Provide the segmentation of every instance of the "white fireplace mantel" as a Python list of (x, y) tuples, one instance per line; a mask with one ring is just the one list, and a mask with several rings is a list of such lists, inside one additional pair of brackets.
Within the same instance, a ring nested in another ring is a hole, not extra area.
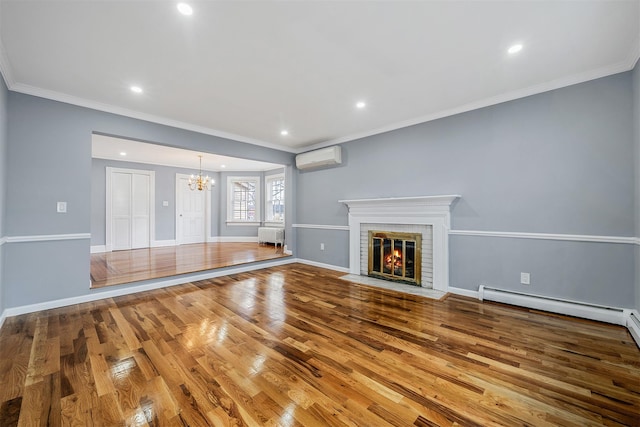
[(360, 232), (361, 224), (369, 223), (390, 224), (408, 224), (431, 225), (433, 232), (433, 289), (446, 292), (448, 288), (449, 262), (448, 253), (448, 232), (450, 228), (450, 208), (452, 203), (460, 197), (459, 195), (439, 195), (435, 196), (426, 196), (345, 200), (338, 201), (347, 205), (349, 212), (350, 259), (349, 266), (350, 274), (360, 274)]

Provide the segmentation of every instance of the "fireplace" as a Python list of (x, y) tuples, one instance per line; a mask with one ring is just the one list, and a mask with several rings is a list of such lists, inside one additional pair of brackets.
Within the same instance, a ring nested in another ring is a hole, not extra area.
[(349, 234), (349, 274), (368, 276), (368, 260), (367, 239), (369, 230), (385, 230), (389, 232), (418, 233), (422, 234), (422, 248), (421, 275), (414, 274), (420, 278), (420, 287), (445, 292), (448, 288), (449, 261), (448, 256), (448, 231), (450, 227), (450, 209), (453, 202), (461, 196), (455, 195), (442, 195), (438, 196), (425, 196), (366, 199), (339, 200), (348, 206)]
[(367, 275), (387, 280), (403, 282), (421, 286), (422, 237), (421, 233), (406, 233), (370, 230), (368, 234), (368, 264)]

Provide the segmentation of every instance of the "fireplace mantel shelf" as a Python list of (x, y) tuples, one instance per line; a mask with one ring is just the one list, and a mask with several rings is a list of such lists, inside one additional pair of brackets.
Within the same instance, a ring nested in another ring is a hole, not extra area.
[(360, 199), (342, 200), (338, 200), (338, 202), (343, 203), (350, 207), (351, 206), (375, 205), (377, 206), (384, 205), (388, 206), (395, 205), (444, 205), (449, 206), (457, 199), (461, 197), (460, 195), (436, 195), (434, 196), (422, 196), (400, 197), (378, 198)]

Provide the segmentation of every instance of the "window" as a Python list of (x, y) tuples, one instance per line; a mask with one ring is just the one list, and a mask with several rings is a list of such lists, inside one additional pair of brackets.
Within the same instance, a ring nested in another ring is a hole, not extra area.
[(285, 205), (285, 201), (284, 197), (285, 191), (285, 185), (284, 174), (267, 176), (266, 187), (266, 191), (267, 193), (265, 203), (266, 221), (269, 222), (284, 223)]
[(227, 214), (227, 222), (238, 223), (251, 223), (260, 222), (260, 177), (228, 177), (227, 182), (228, 203)]

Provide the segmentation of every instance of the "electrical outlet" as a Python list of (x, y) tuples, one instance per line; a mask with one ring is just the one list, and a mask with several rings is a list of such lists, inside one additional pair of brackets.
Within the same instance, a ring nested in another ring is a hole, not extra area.
[(320, 246), (320, 250), (322, 251), (326, 250), (325, 249), (324, 243), (321, 243)]
[(60, 213), (66, 213), (67, 211), (67, 202), (57, 202), (57, 212)]
[(528, 285), (530, 284), (530, 273), (521, 272), (521, 275), (520, 280), (521, 284)]

